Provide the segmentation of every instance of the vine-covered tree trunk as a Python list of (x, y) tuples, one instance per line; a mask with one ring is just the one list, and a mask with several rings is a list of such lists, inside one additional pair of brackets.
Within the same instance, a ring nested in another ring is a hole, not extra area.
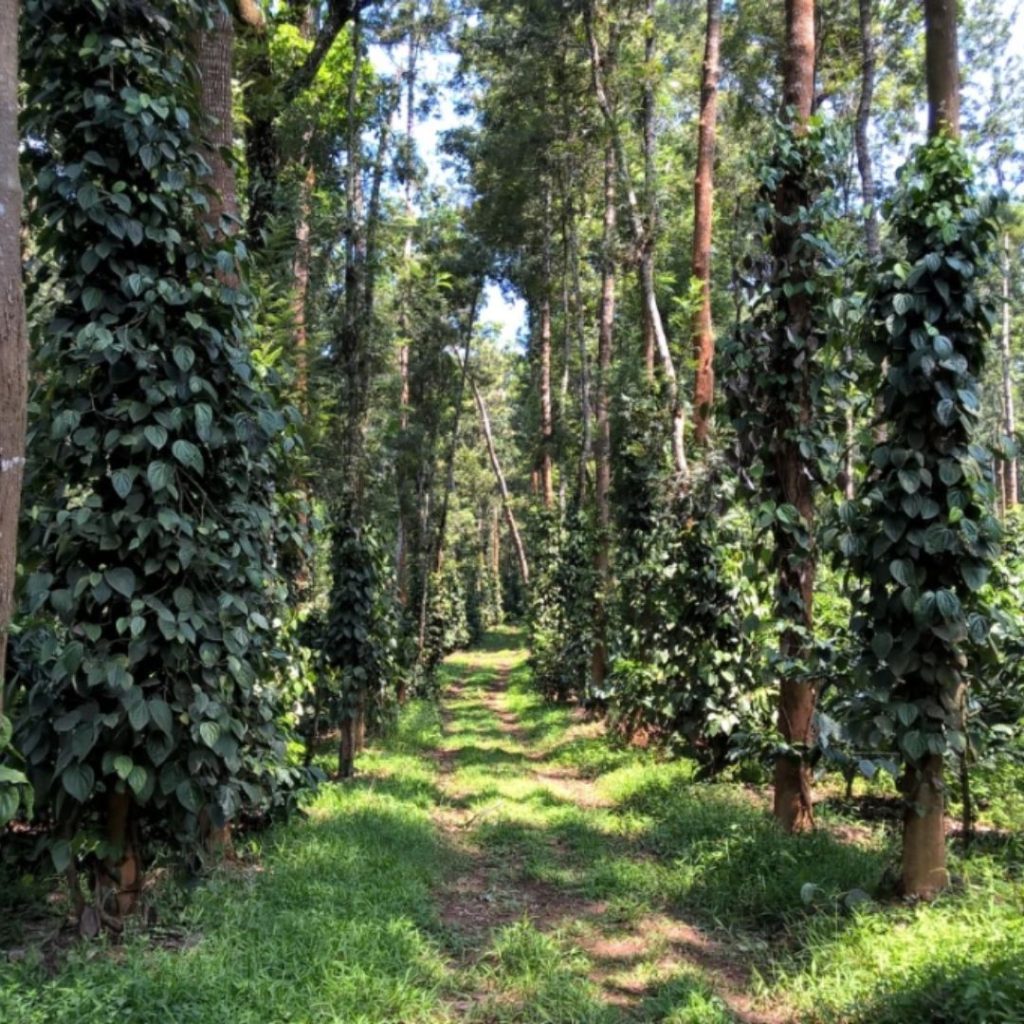
[(28, 349), (22, 279), (20, 231), (21, 227), (22, 193), (19, 175), (18, 92), (18, 29), (19, 3), (15, 0), (0, 0), (0, 715), (3, 711), (4, 673), (8, 629), (11, 621), (16, 568), (18, 523), (25, 454)]
[[(1004, 232), (1001, 262), (1002, 292), (1002, 310), (1000, 342), (1003, 419), (1003, 432), (1012, 441), (1016, 442), (1016, 416), (1012, 369), (1013, 363), (1011, 344), (1011, 271), (1009, 234)], [(1017, 506), (1019, 499), (1018, 458), (1012, 453), (1002, 464), (1002, 501), (1004, 510), (1008, 512)]]
[[(203, 155), (212, 172), (207, 180), (209, 209), (206, 218), (206, 226), (212, 240), (218, 243), (236, 232), (238, 224), (238, 207), (235, 168), (226, 156), (233, 144), (233, 97), (232, 86), (235, 31), (233, 17), (224, 9), (220, 9), (213, 16), (211, 29), (200, 32), (197, 42), (196, 63), (200, 81), (200, 107), (205, 123), (202, 127), (206, 144)], [(231, 824), (227, 822), (217, 828), (207, 812), (202, 815), (204, 840), (208, 852), (218, 858), (231, 851)], [(229, 288), (238, 287), (240, 280), (237, 273), (218, 271), (218, 277)], [(124, 813), (127, 817), (131, 811), (130, 800)]]
[[(786, 397), (777, 434), (776, 472), (783, 501), (797, 510), (809, 537), (813, 537), (814, 507), (811, 470), (800, 448), (798, 435), (813, 416), (810, 375), (811, 353), (807, 352), (797, 392)], [(776, 537), (783, 613), (792, 624), (781, 638), (781, 656), (786, 662), (800, 662), (808, 652), (808, 638), (813, 625), (813, 601), (815, 569), (813, 550), (801, 550), (793, 531), (779, 530)], [(802, 130), (811, 115), (813, 102), (815, 46), (814, 0), (786, 0), (786, 40), (783, 103), (798, 132)], [(795, 754), (780, 755), (775, 764), (774, 814), (788, 832), (802, 831), (814, 827), (810, 767), (806, 759)], [(804, 679), (784, 674), (781, 680), (778, 723), (784, 741), (799, 751), (812, 743), (816, 687)], [(809, 203), (805, 183), (788, 175), (780, 185), (776, 197), (775, 262), (785, 266), (797, 242), (799, 211)], [(807, 295), (797, 290), (785, 301), (784, 320), (789, 333), (810, 343), (813, 332), (813, 311)], [(790, 267), (790, 283), (798, 284)]]
[(694, 230), (692, 264), (692, 275), (701, 285), (701, 301), (694, 320), (693, 332), (696, 367), (694, 390), (694, 439), (699, 446), (707, 442), (714, 397), (714, 368), (715, 342), (712, 319), (711, 264), (713, 217), (714, 166), (716, 141), (717, 97), (719, 79), (722, 0), (707, 0), (706, 36), (700, 100), (700, 115), (694, 197)]
[[(907, 763), (902, 786), (907, 805), (904, 816), (901, 889), (905, 895), (929, 897), (949, 886), (949, 874), (946, 866), (944, 758), (933, 754)], [(958, 137), (960, 105), (956, 10), (956, 0), (925, 0), (926, 73), (929, 109), (929, 138), (948, 133)]]
[(551, 296), (552, 282), (550, 244), (551, 230), (551, 205), (550, 188), (545, 194), (542, 288), (540, 315), (540, 379), (539, 383), (541, 419), (540, 456), (541, 497), (544, 509), (551, 509), (554, 504), (554, 483), (553, 460), (554, 436), (552, 392), (552, 307)]
[(604, 168), (604, 205), (602, 251), (602, 280), (599, 316), (597, 377), (596, 381), (594, 454), (595, 458), (595, 499), (599, 534), (595, 558), (598, 591), (594, 604), (594, 638), (591, 668), (591, 683), (596, 690), (602, 688), (607, 670), (607, 612), (606, 605), (610, 583), (612, 518), (610, 504), (611, 478), (611, 432), (610, 395), (616, 297), (616, 243), (617, 221), (616, 166), (613, 144), (610, 140), (606, 145)]

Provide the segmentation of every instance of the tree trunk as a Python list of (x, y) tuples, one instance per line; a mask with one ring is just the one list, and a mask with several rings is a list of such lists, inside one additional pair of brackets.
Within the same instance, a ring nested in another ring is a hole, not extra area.
[[(655, 280), (655, 242), (658, 225), (656, 150), (654, 66), (656, 61), (655, 0), (647, 0), (645, 15), (645, 62), (641, 109), (643, 134), (644, 178), (645, 236), (646, 244), (642, 253), (641, 286), (645, 295)], [(646, 302), (642, 310), (644, 365), (648, 380), (654, 379), (656, 349), (657, 345), (654, 323)], [(648, 278), (652, 283), (649, 287), (646, 283)]]
[(137, 848), (133, 815), (134, 803), (130, 794), (113, 792), (108, 796), (105, 826), (105, 838), (110, 851), (97, 868), (95, 901), (103, 923), (113, 930), (121, 931), (123, 919), (135, 908), (142, 885), (142, 869)]
[(607, 673), (607, 621), (606, 598), (610, 585), (611, 514), (610, 501), (611, 479), (611, 437), (610, 392), (613, 351), (616, 296), (616, 244), (617, 222), (616, 169), (613, 145), (609, 140), (605, 149), (603, 234), (602, 243), (602, 281), (598, 338), (598, 360), (595, 403), (596, 425), (594, 448), (596, 466), (595, 477), (595, 499), (599, 534), (595, 559), (597, 578), (597, 593), (595, 599), (594, 643), (591, 667), (591, 684), (596, 691), (602, 687)]
[(904, 815), (901, 891), (904, 895), (927, 899), (933, 897), (949, 885), (949, 876), (946, 867), (945, 824), (945, 789), (943, 781), (943, 757), (934, 755), (926, 758), (921, 765), (908, 765), (902, 784), (907, 805)]
[[(816, 687), (803, 679), (785, 676), (781, 679), (778, 724), (783, 740), (795, 748), (795, 752), (777, 757), (775, 768), (774, 814), (785, 830), (795, 832), (814, 828), (810, 763), (798, 752), (812, 745)], [(814, 506), (810, 468), (806, 463), (795, 434), (813, 415), (810, 374), (813, 353), (807, 352), (798, 395), (786, 396), (782, 408), (776, 469), (784, 502), (795, 506), (809, 533), (813, 538)], [(813, 627), (814, 554), (799, 550), (788, 531), (776, 531), (780, 593), (786, 597), (782, 613), (794, 623), (782, 634), (781, 647), (782, 658), (799, 660), (808, 653), (805, 637)], [(787, 40), (783, 105), (797, 132), (804, 130), (813, 105), (815, 43), (814, 0), (786, 0)], [(797, 238), (799, 211), (808, 204), (805, 183), (787, 179), (780, 184), (776, 199), (774, 258), (779, 265), (785, 261)], [(782, 312), (788, 330), (810, 343), (813, 332), (813, 310), (805, 294), (789, 296)], [(779, 357), (790, 360), (789, 352)]]
[[(207, 144), (203, 155), (211, 169), (209, 207), (205, 217), (207, 230), (213, 242), (220, 244), (238, 230), (238, 209), (235, 170), (227, 155), (233, 144), (233, 106), (232, 83), (234, 45), (234, 23), (230, 14), (221, 8), (214, 15), (212, 29), (201, 33), (197, 45), (196, 64), (200, 81), (200, 106), (205, 121), (204, 130)], [(222, 856), (231, 850), (231, 824), (226, 822), (220, 829), (212, 826), (204, 838), (208, 851), (215, 856)], [(226, 288), (239, 288), (241, 278), (237, 272), (218, 271), (218, 278)]]
[(206, 121), (204, 132), (208, 144), (202, 155), (212, 171), (209, 180), (213, 193), (209, 198), (207, 220), (214, 238), (220, 240), (235, 232), (238, 215), (235, 173), (227, 155), (233, 144), (232, 95), (232, 71), (234, 40), (234, 22), (228, 11), (221, 9), (214, 15), (212, 29), (201, 32), (198, 46), (197, 63), (200, 79), (200, 105)]
[[(409, 29), (407, 63), (405, 74), (406, 96), (404, 156), (405, 174), (404, 188), (405, 214), (408, 222), (403, 251), (403, 263), (406, 276), (410, 271), (413, 253), (413, 226), (415, 215), (412, 169), (414, 148), (415, 108), (418, 51), (415, 20)], [(398, 367), (399, 377), (399, 437), (405, 437), (408, 433), (410, 397), (410, 368), (408, 294), (401, 298), (398, 320), (399, 332)], [(409, 511), (404, 509), (400, 500), (396, 544), (396, 575), (399, 601), (403, 606), (409, 601), (409, 540), (410, 532), (406, 517)]]
[(874, 0), (859, 0), (859, 25), (861, 52), (861, 88), (856, 116), (854, 138), (864, 212), (865, 243), (868, 256), (874, 258), (879, 254), (878, 220), (876, 208), (876, 193), (869, 139), (869, 131), (875, 84), (876, 58), (873, 22)]
[(715, 339), (713, 330), (711, 295), (711, 261), (713, 218), (713, 181), (716, 140), (717, 94), (720, 65), (719, 54), (720, 49), (722, 0), (707, 0), (706, 40), (702, 77), (697, 162), (694, 193), (694, 227), (692, 271), (701, 288), (701, 302), (694, 321), (694, 344), (696, 363), (694, 394), (694, 436), (697, 444), (703, 446), (707, 441), (714, 398), (715, 381), (714, 376)]
[(308, 303), (311, 262), (310, 220), (313, 194), (316, 181), (316, 171), (310, 161), (300, 186), (295, 234), (295, 250), (292, 263), (293, 289), (292, 305), (293, 309), (294, 336), (293, 341), (300, 407), (305, 414), (308, 410), (309, 372)]
[[(907, 805), (904, 818), (901, 889), (906, 896), (930, 898), (949, 884), (949, 876), (946, 868), (944, 762), (941, 756), (930, 755), (919, 762), (907, 764), (903, 788)], [(929, 108), (929, 136), (934, 137), (945, 132), (959, 137), (959, 76), (957, 54), (956, 0), (925, 0), (926, 50), (926, 72)]]
[(594, 91), (610, 140), (615, 168), (626, 196), (633, 245), (640, 258), (641, 296), (642, 308), (652, 328), (665, 384), (669, 408), (672, 455), (678, 487), (687, 485), (689, 474), (685, 446), (685, 420), (677, 373), (656, 296), (652, 242), (649, 238), (631, 176), (625, 148), (607, 83), (616, 63), (617, 33), (613, 25), (607, 53), (602, 58), (594, 24), (594, 3), (590, 1), (584, 9)]
[(934, 136), (944, 129), (955, 136), (960, 135), (960, 89), (957, 34), (957, 0), (925, 0), (926, 70), (929, 111), (929, 136)]
[(541, 412), (540, 467), (541, 494), (543, 507), (548, 510), (554, 506), (553, 446), (554, 438), (552, 402), (552, 309), (551, 296), (552, 282), (550, 245), (551, 241), (551, 203), (550, 188), (546, 186), (545, 195), (542, 289), (540, 316), (540, 408)]
[[(869, 132), (875, 84), (876, 59), (874, 29), (874, 0), (859, 0), (859, 28), (861, 55), (861, 85), (854, 129), (854, 142), (861, 185), (866, 253), (874, 261), (880, 255), (879, 234), (873, 166), (869, 141)], [(845, 498), (851, 501), (855, 498), (856, 478), (855, 468), (857, 459), (855, 414), (852, 405), (846, 410), (846, 450), (843, 473)], [(845, 356), (849, 365), (853, 359), (853, 347), (847, 346)], [(876, 402), (876, 411), (880, 414), (882, 410), (879, 398)]]
[(506, 480), (501, 467), (494, 441), (489, 415), (482, 395), (471, 374), (469, 379), (484, 435), (490, 462), (498, 485), (507, 526), (512, 539), (524, 587), (529, 585), (529, 568), (525, 549), (514, 513)]
[[(1003, 425), (1005, 434), (1011, 441), (1016, 442), (1016, 418), (1012, 371), (1011, 324), (1011, 311), (1010, 307), (1011, 289), (1010, 239), (1008, 233), (1004, 233), (1002, 260), (1002, 324), (1000, 340), (1002, 384)], [(1019, 497), (1018, 460), (1015, 454), (1003, 461), (1002, 472), (1004, 510), (1008, 512), (1017, 506)]]
[(22, 483), (24, 471), (28, 369), (28, 349), (21, 262), (21, 225), (22, 193), (19, 175), (18, 91), (18, 29), (19, 3), (15, 0), (0, 0), (0, 715), (4, 705), (4, 680), (8, 631), (13, 613), (13, 600), (17, 560), (17, 541)]

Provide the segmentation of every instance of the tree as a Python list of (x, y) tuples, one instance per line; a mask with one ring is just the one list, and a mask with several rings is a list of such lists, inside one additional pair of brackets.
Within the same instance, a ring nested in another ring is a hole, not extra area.
[(708, 0), (707, 9), (705, 52), (702, 73), (699, 132), (694, 197), (693, 276), (700, 284), (701, 296), (693, 327), (696, 370), (694, 389), (694, 437), (698, 445), (706, 444), (714, 399), (714, 332), (712, 320), (712, 288), (711, 265), (715, 147), (722, 7), (721, 0)]
[[(795, 379), (795, 392), (778, 407), (781, 422), (777, 424), (776, 473), (781, 500), (795, 511), (807, 539), (813, 536), (814, 513), (813, 477), (800, 444), (799, 430), (813, 417), (811, 378), (816, 332), (813, 321), (815, 311), (798, 256), (800, 212), (811, 203), (806, 182), (799, 174), (782, 174), (775, 198), (776, 216), (772, 246), (776, 265), (789, 275), (779, 311), (785, 330), (804, 351)], [(802, 541), (785, 523), (776, 532), (782, 614), (795, 623), (782, 634), (782, 659), (791, 661), (807, 654), (813, 623), (815, 561), (810, 540)], [(804, 133), (814, 105), (815, 0), (787, 0), (783, 95), (784, 115), (796, 137)], [(803, 831), (813, 826), (810, 766), (806, 757), (787, 753), (775, 760), (774, 813), (787, 831)], [(816, 684), (782, 669), (778, 724), (783, 740), (798, 751), (808, 748), (813, 739)], [(782, 359), (793, 358), (797, 353), (778, 353)]]
[(876, 365), (887, 366), (881, 393), (885, 436), (871, 452), (871, 467), (855, 519), (858, 535), (850, 540), (854, 564), (865, 584), (857, 597), (854, 622), (866, 645), (859, 676), (858, 716), (868, 745), (895, 743), (904, 767), (900, 785), (905, 797), (901, 889), (908, 896), (931, 897), (949, 884), (946, 862), (944, 758), (967, 751), (965, 709), (971, 676), (984, 671), (989, 630), (978, 596), (989, 574), (1000, 531), (990, 509), (993, 494), (991, 456), (975, 442), (980, 411), (979, 380), (996, 314), (976, 286), (996, 248), (997, 228), (989, 209), (974, 196), (969, 164), (958, 138), (959, 89), (955, 5), (938, 0), (925, 3), (929, 137), (905, 166), (888, 218), (902, 251), (881, 261), (873, 294), (871, 354)]
[(241, 247), (210, 224), (211, 208), (223, 199), (211, 186), (199, 91), (191, 71), (196, 33), (212, 30), (204, 8), (184, 0), (156, 9), (109, 0), (83, 9), (52, 0), (26, 2), (27, 133), (33, 138), (33, 226), (55, 300), (44, 308), (38, 359), (44, 385), (30, 439), (32, 495), (26, 610), (38, 621), (16, 736), (54, 825), (50, 849), (56, 868), (74, 873), (77, 857), (98, 840), (89, 906), (72, 880), (83, 927), (117, 926), (138, 895), (145, 860), (141, 825), (190, 850), (204, 822), (219, 830), (244, 807), (259, 812), (279, 805), (299, 775), (286, 766), (281, 698), (272, 667), (282, 583), (276, 569), (281, 519), (275, 493), (284, 418), (254, 367), (248, 347), (250, 299), (241, 274)]
[(17, 559), (17, 539), (25, 450), (26, 412), (28, 380), (28, 347), (21, 265), (21, 223), (22, 193), (19, 172), (18, 101), (18, 26), (19, 4), (16, 0), (5, 0), (0, 6), (0, 723), (3, 723), (5, 671), (8, 629), (12, 619)]

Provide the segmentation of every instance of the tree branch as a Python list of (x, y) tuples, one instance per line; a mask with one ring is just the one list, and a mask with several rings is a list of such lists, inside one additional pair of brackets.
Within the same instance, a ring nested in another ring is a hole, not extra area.
[(370, 0), (333, 0), (329, 5), (328, 14), (304, 63), (292, 73), (282, 89), (282, 96), (286, 103), (292, 102), (309, 87), (339, 33), (348, 22), (358, 17)]

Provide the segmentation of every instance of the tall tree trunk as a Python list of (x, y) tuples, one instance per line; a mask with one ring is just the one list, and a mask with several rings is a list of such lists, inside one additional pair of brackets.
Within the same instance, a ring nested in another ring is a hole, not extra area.
[(524, 586), (529, 585), (529, 567), (525, 549), (511, 503), (511, 498), (497, 452), (488, 411), (482, 395), (471, 374), (469, 380), (480, 419), (490, 462), (498, 485), (507, 526), (512, 540), (521, 576)]
[[(646, 218), (645, 233), (646, 244), (641, 255), (641, 287), (644, 295), (655, 280), (655, 248), (658, 224), (656, 150), (654, 65), (656, 58), (655, 0), (647, 0), (645, 14), (645, 65), (641, 107), (644, 167), (644, 210)], [(648, 380), (654, 379), (656, 349), (657, 345), (654, 323), (646, 301), (642, 309), (644, 365)]]
[(696, 443), (703, 446), (707, 441), (714, 399), (715, 380), (714, 375), (715, 340), (712, 319), (711, 286), (711, 256), (712, 246), (714, 167), (716, 140), (717, 97), (720, 62), (722, 0), (707, 0), (706, 38), (700, 101), (700, 116), (694, 198), (694, 227), (692, 271), (701, 288), (701, 301), (693, 326), (696, 369), (694, 392), (694, 435)]
[[(210, 168), (208, 200), (209, 205), (205, 217), (208, 235), (218, 244), (237, 232), (238, 223), (238, 203), (234, 168), (226, 154), (231, 150), (234, 141), (232, 111), (232, 75), (235, 31), (233, 18), (222, 8), (214, 15), (211, 29), (200, 32), (196, 48), (196, 62), (200, 83), (200, 104), (205, 123), (203, 127), (206, 143), (203, 156)], [(238, 274), (222, 273), (221, 280), (230, 287), (238, 287)]]
[(21, 263), (21, 227), (22, 193), (19, 175), (18, 91), (18, 0), (0, 0), (0, 715), (4, 706), (4, 683), (8, 629), (13, 615), (13, 600), (17, 560), (17, 539), (25, 452), (28, 348)]
[[(874, 0), (858, 0), (859, 26), (861, 57), (861, 84), (854, 129), (854, 142), (861, 187), (863, 210), (865, 246), (869, 259), (874, 260), (880, 255), (879, 232), (873, 164), (870, 148), (869, 133), (875, 84), (876, 60), (874, 26)], [(852, 404), (846, 413), (846, 450), (843, 475), (846, 500), (854, 500), (856, 481), (855, 467), (857, 458), (855, 413)], [(853, 349), (847, 345), (845, 356), (849, 365), (853, 359)], [(882, 411), (878, 404), (877, 412)]]
[[(949, 885), (949, 875), (946, 867), (944, 762), (941, 756), (929, 755), (920, 760), (907, 763), (901, 786), (907, 802), (904, 817), (901, 888), (905, 895), (929, 898)], [(959, 116), (960, 104), (957, 41), (956, 0), (925, 0), (926, 73), (929, 108), (929, 137), (945, 132), (959, 137)]]
[[(1012, 372), (1011, 319), (1011, 278), (1010, 239), (1008, 232), (1003, 235), (1003, 248), (1001, 264), (1002, 278), (1002, 323), (1000, 339), (1002, 386), (1003, 428), (1006, 435), (1011, 441), (1016, 442), (1016, 416)], [(1002, 470), (1004, 511), (1009, 511), (1017, 506), (1019, 498), (1018, 463), (1017, 455), (1012, 455), (1003, 462)]]
[[(233, 18), (225, 9), (219, 9), (214, 15), (211, 30), (201, 32), (197, 43), (196, 64), (200, 81), (200, 107), (206, 123), (204, 127), (206, 142), (204, 157), (211, 168), (209, 207), (206, 216), (207, 229), (213, 241), (219, 244), (238, 231), (238, 207), (234, 167), (226, 155), (234, 142), (232, 79), (235, 31)], [(204, 839), (209, 853), (219, 857), (231, 851), (231, 826), (229, 822), (215, 828), (207, 815)], [(239, 273), (219, 271), (218, 276), (223, 284), (231, 288), (240, 287)], [(125, 815), (130, 814), (130, 800)]]
[(928, 136), (934, 136), (943, 128), (957, 137), (960, 133), (960, 89), (957, 34), (957, 0), (924, 0), (926, 45), (926, 72), (929, 112)]
[(594, 442), (595, 464), (595, 499), (599, 534), (595, 559), (597, 578), (597, 592), (595, 600), (594, 642), (591, 667), (591, 683), (595, 690), (602, 688), (607, 672), (607, 614), (606, 601), (611, 581), (611, 531), (612, 521), (610, 503), (611, 479), (611, 433), (610, 394), (616, 298), (616, 243), (617, 221), (616, 168), (613, 144), (610, 140), (606, 143), (604, 175), (604, 205), (602, 251), (602, 283), (599, 317), (598, 346), (598, 360), (595, 403), (596, 427)]
[[(406, 275), (410, 272), (413, 253), (413, 224), (415, 220), (413, 166), (418, 47), (416, 27), (414, 20), (409, 29), (407, 60), (405, 72), (405, 151), (404, 155), (405, 175), (404, 187), (405, 213), (408, 222), (403, 251), (403, 262)], [(409, 421), (408, 414), (410, 403), (410, 354), (408, 337), (410, 326), (408, 307), (408, 296), (404, 296), (400, 305), (398, 321), (400, 339), (398, 354), (399, 388), (399, 430), (402, 437), (407, 436)], [(403, 508), (400, 496), (396, 543), (396, 575), (399, 601), (403, 605), (407, 603), (409, 590), (409, 525), (407, 519), (410, 510)]]
[(874, 0), (858, 0), (861, 55), (861, 85), (855, 124), (854, 140), (859, 174), (861, 182), (861, 196), (864, 208), (865, 245), (869, 256), (873, 258), (879, 254), (878, 220), (876, 206), (876, 191), (869, 139), (869, 132), (875, 84), (876, 62), (874, 27)]
[[(813, 353), (807, 352), (798, 394), (785, 397), (781, 412), (776, 470), (784, 501), (797, 509), (809, 534), (813, 538), (814, 510), (811, 468), (806, 463), (796, 436), (813, 415), (810, 374)], [(803, 131), (811, 114), (814, 94), (815, 22), (814, 0), (786, 0), (786, 39), (783, 104), (797, 131)], [(781, 637), (781, 654), (786, 661), (801, 661), (809, 652), (806, 638), (813, 627), (814, 553), (800, 550), (790, 533), (781, 530), (776, 533), (779, 569), (779, 591), (787, 600), (782, 612), (795, 622)], [(774, 814), (786, 831), (804, 831), (814, 827), (810, 767), (806, 758), (795, 754), (778, 756), (775, 766)], [(798, 750), (812, 744), (817, 687), (803, 679), (784, 674), (780, 682), (778, 727), (785, 742)], [(797, 240), (799, 211), (809, 203), (805, 182), (788, 178), (781, 182), (776, 197), (774, 257), (778, 265), (783, 265)], [(814, 329), (812, 307), (806, 295), (800, 292), (786, 299), (783, 314), (787, 329), (810, 344)], [(790, 360), (789, 352), (779, 357)]]
[(544, 509), (551, 509), (554, 503), (553, 447), (554, 439), (552, 397), (552, 305), (551, 298), (552, 282), (551, 259), (551, 200), (550, 187), (545, 185), (545, 193), (542, 287), (540, 315), (540, 402), (541, 417), (540, 458), (541, 497)]

